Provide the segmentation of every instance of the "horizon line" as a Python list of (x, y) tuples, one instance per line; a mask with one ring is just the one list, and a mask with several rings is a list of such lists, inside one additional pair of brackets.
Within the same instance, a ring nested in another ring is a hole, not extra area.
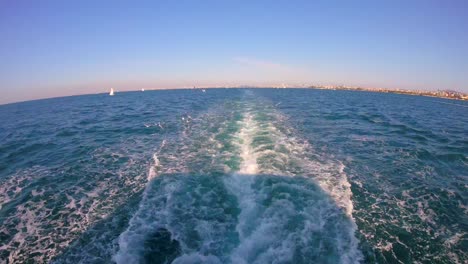
[[(424, 92), (447, 91), (451, 91), (462, 94), (468, 95), (468, 93), (466, 93), (450, 89), (442, 90), (423, 90), (411, 89), (391, 88), (371, 87), (357, 86), (335, 85), (319, 85), (293, 86), (284, 87), (276, 86), (269, 86), (247, 85), (239, 85), (235, 86), (197, 86), (189, 87), (185, 86), (181, 87), (163, 88), (150, 88), (142, 87), (135, 89), (129, 89), (119, 90), (113, 87), (109, 87), (109, 89), (113, 88), (115, 93), (142, 92), (141, 89), (144, 89), (145, 91), (184, 90), (211, 89), (311, 89), (332, 90), (336, 89), (341, 90), (355, 91), (374, 92), (379, 92), (378, 89), (382, 89), (390, 91), (405, 91)], [(98, 95), (103, 94), (107, 94), (109, 91), (100, 91), (102, 92), (90, 93), (82, 93), (66, 95), (61, 95), (49, 97), (45, 97), (23, 100), (10, 102), (0, 103), (0, 107), (1, 106), (24, 103), (28, 102), (52, 99), (64, 98), (77, 96)], [(365, 90), (357, 90), (359, 89), (367, 89)], [(444, 99), (450, 99), (449, 97)], [(437, 97), (440, 98), (445, 98), (443, 97)], [(346, 89), (339, 89), (344, 88)]]

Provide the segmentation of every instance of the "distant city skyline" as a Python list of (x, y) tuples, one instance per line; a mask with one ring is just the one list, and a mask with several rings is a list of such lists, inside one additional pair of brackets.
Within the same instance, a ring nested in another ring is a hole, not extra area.
[(138, 3), (114, 1), (80, 1), (74, 2), (52, 1), (0, 1), (0, 104), (42, 98), (105, 92), (112, 87), (118, 91), (169, 88), (252, 85), (258, 86), (299, 85), (341, 85), (426, 90), (455, 90), (468, 93), (468, 5), (463, 1), (427, 1), (185, 1), (145, 1)]

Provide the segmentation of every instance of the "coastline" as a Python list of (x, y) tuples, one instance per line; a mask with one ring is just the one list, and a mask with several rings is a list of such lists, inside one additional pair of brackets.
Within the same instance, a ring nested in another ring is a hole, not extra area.
[(468, 94), (463, 93), (455, 91), (446, 90), (440, 91), (431, 91), (409, 90), (397, 89), (375, 88), (352, 87), (342, 86), (311, 86), (307, 88), (313, 89), (326, 90), (337, 90), (356, 91), (360, 91), (382, 93), (388, 93), (409, 95), (430, 97), (448, 99), (455, 100), (468, 101)]

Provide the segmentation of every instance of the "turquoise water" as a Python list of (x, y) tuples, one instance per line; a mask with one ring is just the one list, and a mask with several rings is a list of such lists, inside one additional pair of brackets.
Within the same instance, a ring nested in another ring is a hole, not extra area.
[(203, 93), (199, 90), (177, 90), (118, 93), (114, 96), (94, 95), (49, 99), (0, 106), (0, 263), (36, 262), (71, 263), (466, 263), (468, 259), (468, 104), (464, 102), (412, 96), (358, 92), (297, 89), (210, 89)]

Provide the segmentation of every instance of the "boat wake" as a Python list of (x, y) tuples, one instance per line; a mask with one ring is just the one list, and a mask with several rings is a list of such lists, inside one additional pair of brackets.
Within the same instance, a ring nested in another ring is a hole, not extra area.
[(119, 248), (113, 258), (118, 263), (338, 263), (356, 263), (362, 259), (362, 254), (358, 248), (358, 241), (354, 235), (356, 228), (352, 215), (351, 191), (342, 164), (323, 154), (316, 152), (289, 127), (284, 117), (267, 101), (254, 100), (248, 93), (242, 101), (233, 102), (193, 120), (194, 124), (185, 132), (185, 136), (174, 141), (167, 150), (159, 152), (149, 173), (149, 181), (138, 209), (129, 222), (128, 227), (118, 238)]

